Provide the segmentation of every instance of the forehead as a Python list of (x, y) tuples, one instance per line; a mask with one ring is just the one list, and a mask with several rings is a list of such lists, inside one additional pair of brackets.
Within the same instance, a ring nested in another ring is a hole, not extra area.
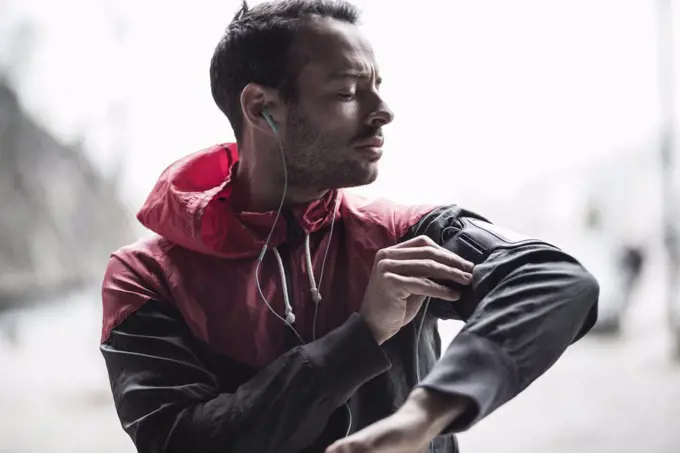
[(328, 78), (343, 72), (355, 72), (367, 74), (377, 73), (377, 64), (371, 44), (355, 25), (348, 24), (333, 20), (324, 19), (311, 22), (302, 29), (298, 35), (294, 44), (295, 53), (302, 63), (300, 78)]

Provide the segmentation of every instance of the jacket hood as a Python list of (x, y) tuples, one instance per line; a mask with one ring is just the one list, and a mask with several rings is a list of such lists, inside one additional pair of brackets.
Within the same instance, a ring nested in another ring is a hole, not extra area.
[[(230, 201), (232, 189), (231, 181), (238, 158), (237, 144), (221, 144), (191, 154), (177, 161), (164, 170), (136, 217), (147, 228), (178, 245), (202, 253), (229, 258), (242, 258), (256, 256), (260, 253), (274, 222), (276, 211), (261, 213), (235, 212)], [(329, 191), (324, 198), (292, 207), (288, 210), (305, 233), (309, 234), (330, 225), (333, 220), (333, 209), (339, 209), (341, 193), (337, 191)], [(269, 246), (276, 247), (284, 243), (287, 237), (286, 222), (282, 214), (275, 228)], [(341, 218), (338, 211), (336, 219)]]

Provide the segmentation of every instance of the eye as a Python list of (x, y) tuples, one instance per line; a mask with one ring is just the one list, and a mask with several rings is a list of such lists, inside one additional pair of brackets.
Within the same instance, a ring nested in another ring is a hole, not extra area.
[(337, 93), (337, 94), (341, 99), (346, 100), (353, 100), (355, 96), (355, 93), (351, 92), (339, 92), (341, 93)]

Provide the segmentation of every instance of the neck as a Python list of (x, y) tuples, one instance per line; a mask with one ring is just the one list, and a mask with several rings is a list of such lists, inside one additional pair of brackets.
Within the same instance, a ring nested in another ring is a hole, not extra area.
[[(284, 179), (280, 164), (267, 166), (263, 158), (261, 162), (254, 158), (255, 154), (244, 149), (239, 151), (240, 157), (233, 181), (232, 204), (237, 211), (258, 212), (278, 211), (284, 191)], [(298, 187), (289, 183), (283, 203), (284, 208), (299, 204), (307, 203), (316, 199), (320, 199), (326, 194), (328, 190), (320, 190), (307, 187)]]

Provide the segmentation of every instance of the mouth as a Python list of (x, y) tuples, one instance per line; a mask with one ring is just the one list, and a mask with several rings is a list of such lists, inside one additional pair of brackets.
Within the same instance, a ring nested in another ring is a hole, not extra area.
[(384, 142), (384, 137), (381, 135), (376, 135), (360, 140), (355, 143), (355, 147), (362, 155), (366, 156), (369, 160), (376, 161), (380, 159), (382, 155), (382, 149)]
[(355, 145), (358, 148), (382, 148), (384, 141), (384, 137), (381, 135), (374, 135), (357, 141)]

